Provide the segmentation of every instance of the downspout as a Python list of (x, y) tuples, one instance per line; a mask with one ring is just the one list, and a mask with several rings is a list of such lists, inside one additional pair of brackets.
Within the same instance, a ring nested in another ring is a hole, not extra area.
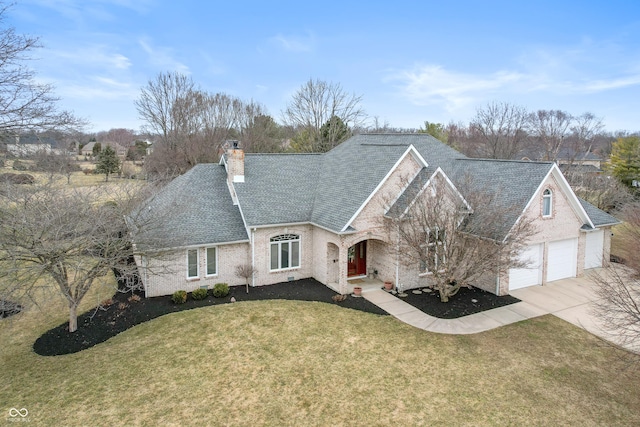
[(397, 223), (397, 234), (396, 255), (396, 261), (395, 284), (396, 290), (398, 290), (399, 280), (399, 268), (400, 248), (400, 238), (399, 227), (399, 223)]
[(255, 232), (256, 228), (254, 227), (251, 231), (251, 241), (252, 261), (251, 259), (252, 265), (251, 263), (252, 269), (252, 275), (251, 286), (255, 288)]
[(145, 298), (147, 298), (148, 297), (147, 292), (147, 287), (148, 289), (147, 282), (148, 277), (147, 274), (147, 260), (145, 255), (141, 256), (141, 260), (143, 275), (143, 285), (145, 294)]

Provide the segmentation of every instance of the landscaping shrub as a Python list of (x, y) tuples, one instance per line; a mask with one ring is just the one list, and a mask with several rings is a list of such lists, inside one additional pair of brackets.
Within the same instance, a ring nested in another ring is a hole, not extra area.
[(179, 291), (174, 292), (171, 299), (176, 304), (182, 304), (186, 302), (187, 298), (187, 292), (183, 290), (179, 290)]
[(13, 169), (19, 171), (24, 171), (28, 170), (28, 166), (24, 163), (19, 160), (14, 160), (13, 165)]
[(219, 298), (226, 297), (229, 293), (229, 287), (227, 283), (216, 283), (213, 289), (213, 293), (214, 297)]
[(208, 293), (208, 290), (205, 288), (197, 288), (199, 289), (195, 289), (192, 293), (192, 298), (195, 300), (202, 300), (206, 298)]
[(4, 174), (0, 174), (0, 182), (4, 182), (14, 184), (32, 184), (35, 182), (35, 178), (32, 175), (28, 174), (2, 173)]

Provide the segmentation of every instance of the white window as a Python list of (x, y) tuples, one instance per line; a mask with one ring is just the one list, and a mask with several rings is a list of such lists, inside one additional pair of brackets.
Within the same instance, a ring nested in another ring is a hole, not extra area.
[(543, 217), (548, 217), (552, 216), (552, 192), (548, 189), (546, 189), (543, 193), (543, 198), (542, 213)]
[(199, 253), (198, 249), (189, 249), (187, 252), (187, 279), (199, 278)]
[(206, 249), (206, 263), (207, 267), (206, 274), (208, 276), (212, 276), (217, 275), (217, 251), (216, 247), (210, 247)]
[(293, 268), (296, 268), (300, 266), (300, 236), (293, 234), (284, 234), (270, 238), (270, 271)]
[(437, 228), (433, 230), (429, 230), (424, 236), (425, 243), (424, 248), (424, 253), (425, 259), (421, 260), (420, 265), (420, 271), (424, 273), (434, 270), (438, 270), (439, 266), (446, 261), (445, 250), (446, 252), (445, 231)]

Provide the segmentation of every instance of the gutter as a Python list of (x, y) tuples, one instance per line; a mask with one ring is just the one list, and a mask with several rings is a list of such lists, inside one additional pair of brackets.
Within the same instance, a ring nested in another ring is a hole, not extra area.
[(397, 223), (397, 234), (396, 255), (396, 261), (395, 284), (396, 290), (398, 290), (399, 280), (399, 268), (400, 248), (400, 242), (399, 227), (399, 223)]
[(251, 229), (251, 249), (252, 255), (251, 253), (252, 259), (251, 258), (252, 273), (251, 286), (255, 288), (255, 233), (256, 229), (255, 227)]

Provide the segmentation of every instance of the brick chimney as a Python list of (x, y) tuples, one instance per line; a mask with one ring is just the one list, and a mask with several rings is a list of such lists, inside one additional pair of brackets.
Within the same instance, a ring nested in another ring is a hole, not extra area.
[(239, 148), (239, 141), (230, 141), (231, 143), (228, 149), (226, 154), (228, 179), (230, 183), (240, 183), (244, 182), (244, 159), (245, 155), (243, 150)]

